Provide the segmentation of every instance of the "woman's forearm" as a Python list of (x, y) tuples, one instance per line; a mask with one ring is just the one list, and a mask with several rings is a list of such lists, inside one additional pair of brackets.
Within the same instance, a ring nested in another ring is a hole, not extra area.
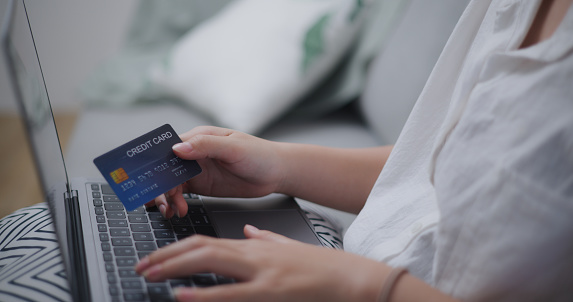
[(392, 149), (392, 146), (357, 149), (346, 149), (287, 143), (277, 143), (283, 162), (284, 177), (279, 189), (280, 193), (287, 194), (330, 207), (349, 212), (358, 213), (362, 208), (370, 192)]

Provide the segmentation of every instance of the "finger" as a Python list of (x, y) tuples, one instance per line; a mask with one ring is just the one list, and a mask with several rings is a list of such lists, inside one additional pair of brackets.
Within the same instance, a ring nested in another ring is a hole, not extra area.
[(167, 212), (168, 204), (166, 197), (164, 194), (161, 194), (152, 201), (150, 203), (154, 204), (159, 209), (161, 214), (165, 217)]
[(231, 134), (236, 131), (230, 129), (218, 127), (210, 126), (200, 126), (194, 128), (189, 131), (185, 132), (184, 134), (180, 135), (180, 137), (183, 141), (187, 140), (196, 135), (208, 135), (223, 136), (227, 136)]
[(167, 201), (169, 205), (174, 211), (177, 216), (178, 217), (182, 217), (186, 215), (187, 213), (188, 208), (187, 203), (184, 198), (182, 194), (183, 192), (183, 187), (180, 185), (170, 190), (166, 193), (167, 197)]
[(204, 272), (209, 272), (242, 280), (250, 280), (256, 270), (256, 265), (249, 261), (248, 257), (244, 257), (242, 253), (238, 253), (234, 248), (227, 246), (233, 242), (226, 242), (226, 245), (218, 246), (209, 245), (179, 254), (147, 269), (142, 272), (143, 276), (150, 282), (156, 282), (174, 278), (182, 277)]
[(226, 136), (200, 135), (196, 135), (188, 140), (173, 146), (174, 153), (180, 158), (188, 160), (196, 160), (208, 158), (215, 159), (225, 162), (231, 163), (237, 161), (236, 155), (240, 154), (237, 148), (243, 144), (237, 144), (238, 141)]
[(276, 233), (269, 231), (265, 230), (261, 230), (251, 225), (247, 224), (244, 228), (244, 233), (247, 238), (254, 239), (259, 239), (263, 240), (284, 243), (292, 243), (297, 241)]
[(190, 301), (203, 301), (207, 302), (224, 301), (253, 301), (253, 294), (258, 294), (253, 290), (253, 286), (247, 283), (234, 283), (236, 284), (221, 285), (213, 287), (203, 288), (174, 288), (174, 295), (177, 301), (183, 302)]
[(159, 249), (141, 260), (135, 267), (136, 272), (141, 273), (146, 269), (152, 266), (162, 262), (179, 254), (184, 253), (193, 249), (210, 244), (216, 244), (216, 239), (210, 237), (198, 235), (194, 235), (184, 240), (173, 243)]

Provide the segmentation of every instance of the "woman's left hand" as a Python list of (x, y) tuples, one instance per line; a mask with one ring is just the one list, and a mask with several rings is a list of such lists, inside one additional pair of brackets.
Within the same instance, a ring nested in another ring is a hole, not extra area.
[(382, 263), (338, 250), (324, 248), (302, 243), (268, 231), (264, 231), (248, 225), (244, 229), (247, 240), (219, 239), (196, 235), (165, 247), (144, 258), (136, 267), (136, 271), (146, 277), (148, 281), (160, 281), (170, 278), (182, 277), (204, 272), (211, 272), (236, 279), (236, 283), (203, 288), (177, 288), (176, 293), (177, 301), (375, 301), (390, 268)]

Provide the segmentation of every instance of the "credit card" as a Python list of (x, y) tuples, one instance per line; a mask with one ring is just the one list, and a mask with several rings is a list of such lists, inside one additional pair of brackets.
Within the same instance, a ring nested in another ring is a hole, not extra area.
[(94, 163), (123, 204), (127, 211), (131, 211), (152, 200), (162, 194), (192, 178), (200, 173), (201, 169), (197, 162), (193, 160), (184, 160), (176, 156), (172, 150), (173, 145), (182, 142), (180, 138), (169, 124), (164, 125), (141, 136), (94, 159)]

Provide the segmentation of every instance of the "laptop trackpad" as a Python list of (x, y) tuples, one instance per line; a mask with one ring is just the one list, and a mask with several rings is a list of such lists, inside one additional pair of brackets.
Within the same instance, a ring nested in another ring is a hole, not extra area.
[(266, 210), (264, 211), (240, 211), (218, 212), (211, 212), (210, 215), (216, 223), (218, 228), (219, 234), (221, 238), (241, 239), (245, 239), (243, 231), (245, 224), (250, 224), (262, 230), (268, 230), (285, 236), (294, 239), (304, 242), (317, 245), (321, 245), (311, 228), (298, 210)]

